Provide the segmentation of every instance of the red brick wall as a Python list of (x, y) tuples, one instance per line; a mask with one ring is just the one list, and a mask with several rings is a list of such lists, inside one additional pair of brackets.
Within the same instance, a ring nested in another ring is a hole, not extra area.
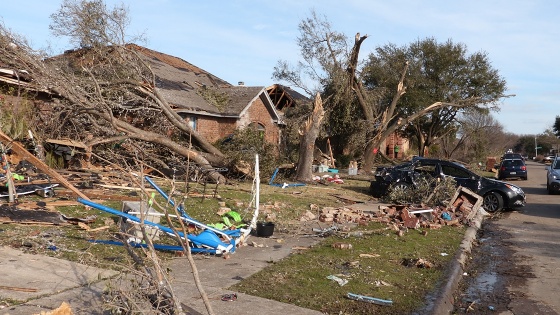
[(229, 135), (235, 131), (236, 125), (236, 120), (232, 118), (226, 118), (212, 117), (202, 116), (198, 117), (197, 126), (197, 131), (205, 138), (212, 143), (225, 137)]
[(214, 142), (223, 138), (231, 134), (237, 129), (245, 128), (253, 123), (259, 124), (264, 127), (266, 141), (275, 145), (279, 145), (280, 133), (280, 129), (276, 123), (273, 120), (262, 100), (256, 99), (250, 107), (244, 112), (243, 112), (238, 120), (234, 118), (225, 118), (206, 116), (197, 116), (196, 131), (210, 142)]
[(265, 140), (270, 143), (277, 145), (279, 144), (280, 132), (278, 126), (274, 122), (269, 112), (264, 104), (261, 99), (256, 99), (253, 104), (249, 108), (242, 116), (238, 124), (239, 128), (243, 128), (247, 126), (251, 123), (258, 123), (265, 127)]

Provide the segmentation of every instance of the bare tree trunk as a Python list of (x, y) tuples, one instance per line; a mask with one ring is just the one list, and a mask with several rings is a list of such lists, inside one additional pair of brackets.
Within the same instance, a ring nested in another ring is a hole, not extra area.
[[(223, 162), (223, 158), (212, 155), (203, 156), (198, 152), (185, 147), (167, 137), (160, 134), (140, 129), (133, 126), (121, 120), (116, 119), (112, 120), (112, 116), (107, 113), (102, 113), (98, 111), (91, 111), (90, 114), (95, 115), (113, 123), (113, 126), (120, 131), (124, 132), (131, 138), (133, 138), (162, 145), (168, 148), (176, 153), (188, 158), (193, 161), (202, 168), (207, 170), (211, 170), (213, 169), (212, 165), (219, 165)], [(216, 181), (222, 183), (226, 182), (224, 176), (217, 172), (210, 171), (209, 176)]]
[(300, 145), (298, 166), (296, 176), (296, 180), (301, 181), (308, 182), (312, 181), (313, 174), (312, 172), (313, 154), (315, 146), (315, 142), (319, 134), (320, 129), (325, 113), (320, 95), (318, 92), (315, 97), (313, 112), (300, 130)]
[[(407, 62), (401, 74), (401, 77), (395, 94), (390, 105), (383, 113), (381, 117), (380, 127), (372, 132), (377, 132), (372, 139), (367, 142), (366, 150), (364, 153), (364, 158), (363, 169), (367, 172), (372, 171), (374, 159), (373, 149), (377, 147), (397, 128), (390, 132), (386, 131), (391, 128), (390, 124), (397, 127), (400, 126), (401, 120), (393, 121), (393, 118), (397, 103), (401, 96), (406, 93), (406, 88), (404, 85), (404, 81), (408, 66), (408, 62)], [(374, 124), (373, 119), (369, 123)]]

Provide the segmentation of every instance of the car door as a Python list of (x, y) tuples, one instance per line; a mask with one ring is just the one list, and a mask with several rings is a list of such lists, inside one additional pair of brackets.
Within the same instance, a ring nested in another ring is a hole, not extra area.
[(469, 189), (476, 193), (479, 189), (479, 176), (471, 172), (464, 168), (457, 165), (449, 164), (441, 164), (441, 171), (444, 176), (448, 176), (454, 178), (457, 183), (457, 186), (461, 186)]

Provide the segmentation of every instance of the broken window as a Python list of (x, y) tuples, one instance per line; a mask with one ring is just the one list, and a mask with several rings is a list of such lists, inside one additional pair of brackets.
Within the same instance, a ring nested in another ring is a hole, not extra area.
[(198, 118), (194, 116), (188, 116), (186, 117), (187, 123), (191, 129), (197, 131), (197, 122)]

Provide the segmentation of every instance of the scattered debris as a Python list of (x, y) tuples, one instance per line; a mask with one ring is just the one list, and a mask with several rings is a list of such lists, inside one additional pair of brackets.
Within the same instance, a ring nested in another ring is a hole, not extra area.
[(67, 223), (62, 218), (60, 213), (56, 212), (46, 211), (41, 209), (37, 209), (31, 210), (21, 209), (14, 205), (0, 204), (0, 223), (8, 223), (29, 224), (52, 225), (62, 225)]
[[(169, 196), (148, 176), (144, 176), (145, 181), (149, 183), (162, 197), (166, 199), (171, 206), (176, 207), (177, 215), (167, 215), (170, 217), (179, 220), (196, 228), (196, 233), (189, 234), (177, 231), (171, 227), (159, 224), (159, 216), (164, 215), (155, 211), (150, 211), (150, 205), (139, 202), (135, 204), (129, 202), (128, 204), (131, 211), (125, 211), (125, 205), (123, 205), (123, 212), (79, 197), (78, 202), (90, 207), (115, 215), (133, 225), (142, 225), (171, 236), (180, 238), (191, 243), (189, 248), (192, 253), (204, 253), (226, 255), (235, 251), (237, 247), (244, 243), (251, 233), (253, 229), (257, 227), (257, 220), (259, 212), (259, 203), (255, 202), (253, 216), (248, 228), (239, 228), (223, 230), (216, 228), (198, 221), (188, 215), (180, 204), (176, 205), (175, 200)], [(259, 170), (258, 155), (256, 155), (254, 183), (255, 190), (252, 192), (255, 196), (259, 196)], [(153, 248), (165, 250), (183, 250), (182, 246), (175, 246), (155, 244)], [(230, 214), (234, 220), (240, 219), (240, 215), (232, 210), (226, 214)], [(143, 247), (145, 244), (134, 239), (129, 245)], [(136, 212), (141, 213), (146, 210), (145, 218), (140, 218), (134, 215)], [(122, 242), (102, 241), (105, 244), (123, 245)]]
[(359, 257), (364, 258), (376, 258), (381, 256), (378, 254), (360, 254)]
[(277, 183), (274, 183), (274, 181), (280, 169), (281, 168), (276, 168), (269, 182), (269, 185), (273, 186), (280, 187), (283, 189), (290, 187), (298, 187), (305, 186), (305, 184), (303, 183), (285, 183), (285, 182), (281, 184)]
[(311, 248), (312, 247), (298, 246), (294, 246), (290, 249), (295, 250), (307, 250)]
[(326, 277), (328, 278), (327, 279), (335, 281), (341, 286), (347, 285), (348, 281), (347, 279), (343, 279), (338, 277), (334, 275), (330, 275)]
[(349, 204), (363, 203), (367, 202), (365, 200), (353, 198), (351, 197), (338, 194), (334, 194), (333, 196), (344, 201), (345, 202)]
[(391, 284), (381, 280), (377, 280), (376, 279), (375, 284), (377, 287), (384, 286), (392, 286)]
[(33, 288), (16, 287), (8, 286), (1, 286), (0, 284), (0, 290), (5, 290), (23, 292), (37, 292), (37, 289)]
[(403, 265), (407, 267), (430, 268), (431, 268), (435, 265), (434, 264), (426, 260), (421, 258), (416, 258), (418, 259), (403, 259), (402, 264)]
[(221, 300), (224, 301), (236, 301), (237, 299), (237, 294), (235, 293), (231, 293), (233, 294), (226, 294), (222, 295)]
[(391, 300), (387, 300), (360, 295), (351, 293), (348, 293), (347, 296), (349, 299), (366, 302), (376, 304), (378, 305), (391, 306), (393, 302)]
[(300, 221), (312, 221), (316, 219), (317, 217), (316, 215), (309, 210), (308, 209), (300, 219)]
[[(314, 210), (319, 213), (318, 218), (319, 222), (332, 223), (331, 227), (324, 229), (313, 229), (314, 232), (321, 236), (325, 236), (333, 234), (337, 232), (336, 223), (345, 226), (350, 223), (361, 225), (366, 225), (370, 222), (377, 222), (387, 224), (388, 229), (393, 229), (398, 236), (404, 236), (409, 229), (417, 230), (421, 230), (422, 235), (427, 236), (430, 229), (438, 229), (444, 226), (450, 226), (471, 225), (475, 216), (478, 211), (484, 211), (481, 207), (482, 203), (482, 198), (468, 189), (459, 187), (448, 206), (440, 206), (427, 208), (402, 205), (379, 206), (378, 211), (367, 212), (348, 207), (325, 207), (321, 209), (317, 209), (312, 205), (311, 210), (305, 213), (300, 219), (300, 221), (310, 221)], [(379, 233), (383, 231), (349, 231), (346, 236), (355, 236), (360, 237), (366, 234)]]
[(69, 304), (65, 302), (63, 302), (59, 307), (51, 311), (45, 312), (46, 311), (42, 311), (41, 313), (34, 315), (71, 315), (75, 314), (73, 313)]
[(312, 231), (317, 233), (317, 235), (322, 236), (328, 236), (333, 234), (339, 231), (339, 227), (335, 225), (330, 226), (332, 227), (324, 228), (313, 228)]
[(332, 246), (333, 248), (342, 249), (352, 249), (352, 244), (348, 243), (335, 242), (337, 243), (333, 243)]

